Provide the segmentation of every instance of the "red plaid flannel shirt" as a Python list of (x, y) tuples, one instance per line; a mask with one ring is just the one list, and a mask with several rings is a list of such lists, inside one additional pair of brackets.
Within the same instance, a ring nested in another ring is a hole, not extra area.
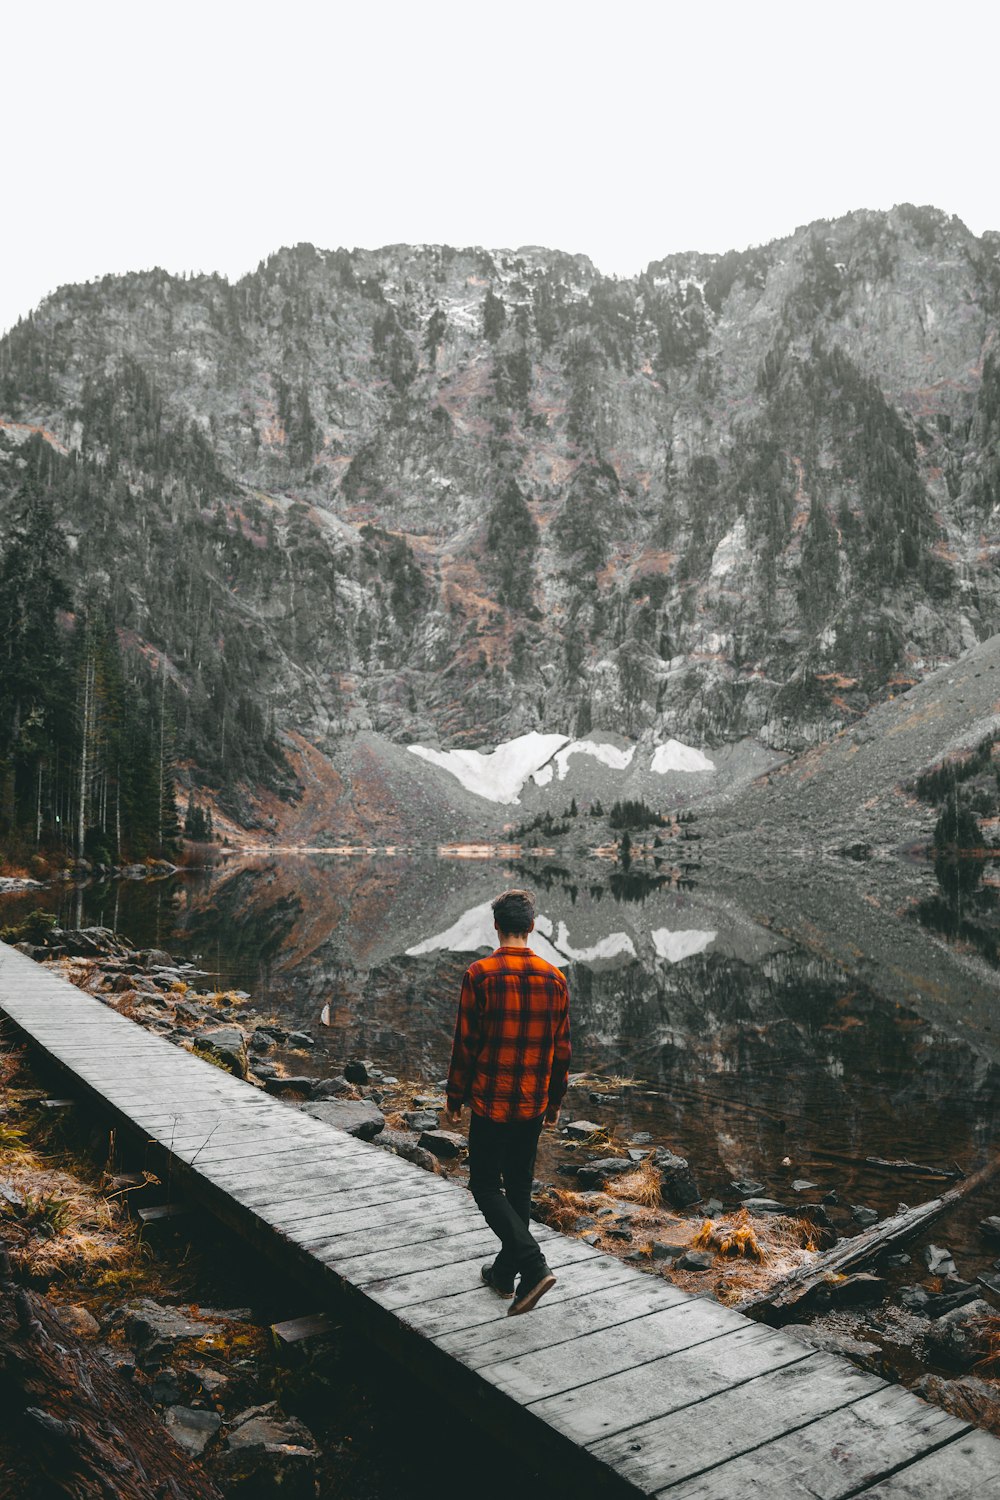
[(463, 979), (447, 1091), (448, 1108), (455, 1112), (468, 1102), (475, 1113), (499, 1122), (532, 1119), (558, 1108), (566, 1089), (570, 1058), (569, 995), (564, 974), (527, 948), (502, 946), (489, 956), (471, 964)]

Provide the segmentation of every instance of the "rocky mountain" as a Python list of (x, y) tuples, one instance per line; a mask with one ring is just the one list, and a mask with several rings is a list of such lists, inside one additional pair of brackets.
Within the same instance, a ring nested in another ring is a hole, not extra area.
[(396, 245), (375, 252), (284, 248), (234, 286), (217, 276), (178, 278), (158, 270), (59, 289), (0, 342), (0, 552), (27, 482), (51, 499), (75, 605), (101, 609), (125, 648), (163, 672), (181, 750), (201, 776), (282, 784), (278, 743), (313, 746), (335, 760), (358, 733), (435, 747), (486, 747), (533, 731), (577, 737), (611, 731), (650, 747), (671, 737), (705, 748), (753, 736), (773, 750), (800, 749), (854, 723), (865, 711), (1000, 628), (995, 562), (1000, 498), (1000, 234), (977, 236), (936, 210), (905, 207), (813, 224), (767, 246), (720, 256), (684, 254), (653, 263), (634, 281), (604, 278), (587, 259), (527, 246), (513, 252)]

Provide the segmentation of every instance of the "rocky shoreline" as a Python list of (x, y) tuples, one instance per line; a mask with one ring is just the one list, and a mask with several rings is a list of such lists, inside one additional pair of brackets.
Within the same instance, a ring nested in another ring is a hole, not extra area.
[[(879, 1218), (872, 1209), (842, 1201), (836, 1192), (810, 1194), (815, 1185), (790, 1176), (784, 1201), (769, 1196), (760, 1182), (731, 1182), (715, 1197), (703, 1197), (689, 1162), (645, 1133), (627, 1134), (564, 1113), (565, 1123), (542, 1138), (533, 1209), (540, 1220), (690, 1290), (736, 1305)], [(338, 1072), (324, 1073), (322, 1049), (311, 1032), (291, 1030), (253, 1010), (246, 992), (200, 989), (207, 974), (159, 949), (134, 950), (119, 936), (101, 927), (66, 932), (29, 917), (20, 950), (54, 967), (108, 1005), (290, 1105), (431, 1170), (464, 1179), (465, 1138), (440, 1126), (443, 1081), (401, 1080), (367, 1059), (349, 1058)], [(1000, 1365), (994, 1355), (1000, 1326), (1000, 1274), (963, 1280), (947, 1247), (930, 1244), (919, 1254), (897, 1253), (860, 1274), (829, 1280), (788, 1329), (813, 1347), (837, 1351), (884, 1376), (903, 1380), (948, 1409), (1000, 1432)], [(190, 1379), (174, 1374), (157, 1388), (175, 1398), (164, 1407), (190, 1447), (222, 1452), (240, 1412), (224, 1423), (183, 1414), (200, 1410)], [(569, 1100), (606, 1104), (641, 1085), (635, 1080), (603, 1080), (574, 1074)], [(142, 1338), (144, 1311), (123, 1302), (112, 1315), (124, 1338)], [(280, 1420), (277, 1412), (246, 1407), (249, 1436)], [(1000, 1219), (987, 1216), (980, 1232), (1000, 1249)]]

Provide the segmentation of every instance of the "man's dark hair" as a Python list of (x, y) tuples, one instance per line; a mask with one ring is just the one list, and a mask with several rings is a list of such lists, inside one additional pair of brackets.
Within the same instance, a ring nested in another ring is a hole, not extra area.
[(491, 902), (496, 927), (502, 934), (513, 935), (526, 935), (531, 929), (535, 917), (534, 896), (530, 891), (516, 888), (505, 891)]

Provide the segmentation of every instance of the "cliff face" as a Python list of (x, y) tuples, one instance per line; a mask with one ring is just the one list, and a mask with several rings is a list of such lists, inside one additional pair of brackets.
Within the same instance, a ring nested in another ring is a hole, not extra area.
[(204, 760), (220, 686), (253, 702), (264, 724), (293, 729), (329, 751), (346, 728), (372, 728), (394, 739), (482, 745), (538, 728), (579, 735), (592, 729), (709, 743), (755, 734), (775, 748), (798, 748), (851, 722), (871, 704), (1000, 627), (995, 567), (1000, 496), (1000, 235), (978, 238), (934, 210), (901, 208), (888, 214), (856, 213), (745, 254), (671, 256), (631, 282), (603, 279), (586, 259), (528, 247), (514, 252), (395, 246), (377, 252), (283, 249), (237, 285), (152, 271), (59, 290), (0, 344), (0, 489), (12, 496), (27, 463), (55, 493), (78, 585), (104, 597), (126, 638), (164, 652), (191, 708), (188, 751)]

